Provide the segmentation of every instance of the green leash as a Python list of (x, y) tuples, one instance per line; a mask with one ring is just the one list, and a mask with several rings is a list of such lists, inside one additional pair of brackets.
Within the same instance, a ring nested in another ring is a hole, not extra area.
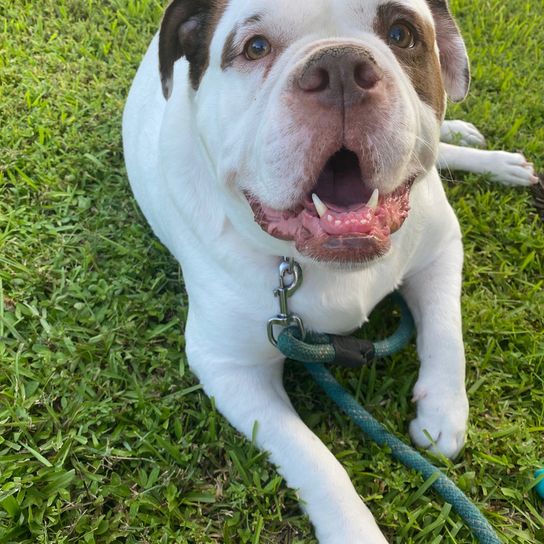
[[(292, 260), (284, 260), (280, 269), (280, 288), (274, 292), (280, 299), (281, 313), (269, 322), (269, 338), (287, 358), (302, 362), (317, 383), (366, 435), (379, 445), (389, 447), (394, 457), (408, 468), (414, 469), (421, 473), (426, 480), (432, 480), (431, 485), (453, 508), (464, 520), (481, 544), (500, 544), (501, 542), (494, 530), (484, 516), (460, 489), (439, 469), (424, 458), (416, 451), (394, 436), (372, 416), (342, 387), (323, 364), (336, 364), (349, 367), (360, 367), (376, 357), (386, 357), (398, 352), (404, 348), (410, 340), (415, 330), (413, 319), (404, 300), (396, 293), (395, 298), (401, 309), (401, 320), (397, 331), (387, 339), (374, 343), (352, 337), (341, 337), (334, 335), (305, 332), (299, 317), (288, 312), (287, 300), (298, 287), (302, 277), (300, 267)], [(274, 325), (286, 325), (276, 340), (273, 330)], [(293, 282), (287, 286), (286, 277), (294, 277)]]

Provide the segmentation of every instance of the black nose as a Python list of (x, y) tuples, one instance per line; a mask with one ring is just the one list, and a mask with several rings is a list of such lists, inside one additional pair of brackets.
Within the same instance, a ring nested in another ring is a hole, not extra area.
[(333, 104), (343, 101), (346, 106), (357, 102), (379, 87), (383, 77), (383, 73), (370, 54), (365, 49), (352, 46), (341, 46), (322, 49), (314, 53), (302, 69), (298, 78), (298, 86), (303, 92), (314, 94), (319, 100), (328, 104)]

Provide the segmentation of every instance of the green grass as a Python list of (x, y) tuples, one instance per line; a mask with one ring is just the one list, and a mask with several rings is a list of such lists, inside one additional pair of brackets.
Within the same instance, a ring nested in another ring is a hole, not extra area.
[[(162, 6), (154, 0), (44, 0), (40, 2), (0, 0), (2, 33), (0, 40), (0, 428), (0, 543), (118, 542), (137, 543), (315, 543), (309, 523), (299, 510), (294, 491), (287, 489), (273, 467), (217, 413), (188, 369), (182, 350), (186, 303), (179, 267), (151, 234), (131, 196), (123, 165), (120, 136), (121, 110), (135, 69), (160, 19)], [(443, 467), (484, 511), (506, 542), (535, 544), (544, 541), (543, 505), (530, 490), (533, 470), (544, 464), (544, 305), (543, 282), (544, 226), (532, 216), (528, 191), (494, 186), (481, 178), (466, 175), (462, 184), (447, 184), (465, 234), (466, 258), (463, 304), (471, 417), (467, 446), (457, 463)], [(544, 19), (540, 0), (455, 0), (454, 9), (465, 32), (472, 59), (474, 82), (469, 100), (450, 110), (450, 116), (469, 119), (484, 131), (492, 148), (523, 149), (540, 168), (544, 167), (544, 100), (542, 94)], [(421, 477), (404, 469), (373, 444), (367, 443), (299, 369), (288, 369), (286, 384), (303, 418), (342, 461), (392, 543), (473, 543), (472, 537), (451, 509), (425, 487)], [(408, 397), (418, 369), (413, 347), (389, 362), (357, 372), (341, 372), (341, 379), (380, 420), (403, 437), (413, 410)], [(381, 333), (375, 323), (369, 334)]]

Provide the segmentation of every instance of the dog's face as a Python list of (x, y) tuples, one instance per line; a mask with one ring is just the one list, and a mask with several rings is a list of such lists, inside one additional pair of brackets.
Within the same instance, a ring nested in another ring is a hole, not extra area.
[(412, 184), (434, 165), (440, 124), (445, 110), (446, 91), (454, 101), (465, 97), (470, 77), (464, 45), (444, 0), (300, 0), (251, 1), (237, 0), (174, 0), (165, 13), (160, 36), (160, 66), (165, 97), (171, 95), (174, 60), (185, 55), (189, 61), (193, 104), (199, 135), (223, 188), (247, 200), (253, 212), (247, 216), (274, 238), (292, 241), (299, 253), (319, 261), (352, 263), (363, 262), (387, 253), (393, 233), (400, 229), (409, 211), (409, 194)]

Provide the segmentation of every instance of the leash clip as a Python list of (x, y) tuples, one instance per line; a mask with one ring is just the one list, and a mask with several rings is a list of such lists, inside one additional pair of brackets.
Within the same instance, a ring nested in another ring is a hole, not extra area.
[(279, 266), (279, 287), (274, 290), (274, 296), (279, 298), (280, 313), (268, 321), (267, 330), (269, 340), (276, 348), (278, 343), (274, 333), (274, 326), (285, 327), (293, 326), (298, 328), (303, 340), (306, 334), (302, 319), (297, 315), (289, 312), (288, 304), (288, 300), (298, 289), (301, 285), (303, 280), (302, 270), (299, 264), (292, 258), (284, 257)]

